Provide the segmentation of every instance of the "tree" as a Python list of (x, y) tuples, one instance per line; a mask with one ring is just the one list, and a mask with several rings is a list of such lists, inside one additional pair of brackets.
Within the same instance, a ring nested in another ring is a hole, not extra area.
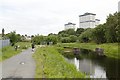
[(117, 31), (118, 27), (117, 29), (118, 23), (118, 14), (116, 13), (112, 14), (114, 15), (110, 14), (109, 15), (107, 19), (106, 26), (106, 31), (105, 35), (107, 40), (107, 42), (112, 42), (110, 43), (114, 42), (117, 42), (117, 33), (118, 29)]
[(70, 37), (62, 37), (61, 40), (62, 43), (70, 43)]
[(64, 37), (68, 37), (70, 35), (75, 35), (76, 33), (74, 29), (67, 29), (69, 30), (64, 30), (59, 32), (58, 35)]
[(120, 11), (118, 14), (118, 23), (117, 21), (118, 24), (116, 28), (117, 29), (116, 32), (117, 36), (117, 40), (120, 44)]
[(57, 44), (58, 40), (58, 37), (55, 35), (51, 35), (46, 37), (46, 42), (49, 44), (51, 41), (53, 44)]
[(84, 28), (77, 28), (76, 32), (76, 36), (79, 36), (83, 31), (84, 33)]
[(31, 38), (35, 37), (33, 36), (35, 35), (31, 35)]
[(69, 29), (65, 31), (67, 32), (66, 33), (69, 35), (75, 35), (75, 30), (73, 29)]
[(70, 42), (76, 42), (77, 40), (77, 36), (73, 35), (70, 35), (69, 38), (70, 38)]
[(16, 34), (17, 40), (17, 42), (22, 41), (21, 36), (20, 34)]
[(100, 43), (105, 43), (106, 42), (105, 33), (105, 24), (101, 25), (103, 24), (99, 25), (95, 28), (93, 29), (92, 34), (92, 40), (99, 44)]
[(92, 33), (93, 29), (90, 28), (86, 30), (82, 33), (81, 34), (79, 37), (79, 41), (82, 42), (87, 42), (91, 41)]
[(12, 46), (14, 46), (15, 43), (18, 42), (18, 38), (15, 31), (12, 32), (8, 34), (7, 35), (7, 36), (10, 40)]
[(48, 35), (48, 36), (52, 35), (56, 35), (58, 34), (51, 33), (49, 34)]
[(37, 35), (32, 38), (32, 43), (34, 43), (38, 45), (42, 44), (45, 40), (45, 37), (41, 35)]

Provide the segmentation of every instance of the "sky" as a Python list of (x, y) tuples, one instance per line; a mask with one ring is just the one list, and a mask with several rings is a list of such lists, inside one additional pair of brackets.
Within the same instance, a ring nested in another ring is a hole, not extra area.
[(79, 27), (79, 15), (81, 15), (87, 12), (88, 12), (96, 14), (96, 18), (101, 20), (100, 22), (101, 24), (106, 22), (106, 20), (107, 16), (111, 13), (112, 14), (118, 11), (118, 1), (120, 0), (0, 0), (0, 29), (4, 28), (5, 29), (5, 33), (8, 33), (12, 31), (16, 31), (16, 33), (18, 33), (22, 35), (26, 34), (29, 35), (34, 35), (38, 34), (42, 35), (46, 35), (50, 33), (57, 33), (62, 30), (64, 30), (64, 24), (71, 22), (76, 24), (76, 27)]

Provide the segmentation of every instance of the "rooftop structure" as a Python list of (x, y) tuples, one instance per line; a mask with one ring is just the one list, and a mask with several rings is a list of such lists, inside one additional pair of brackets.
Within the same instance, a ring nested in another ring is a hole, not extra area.
[(63, 26), (65, 26), (65, 30), (70, 29), (75, 29), (75, 26), (76, 24), (69, 22), (68, 23)]

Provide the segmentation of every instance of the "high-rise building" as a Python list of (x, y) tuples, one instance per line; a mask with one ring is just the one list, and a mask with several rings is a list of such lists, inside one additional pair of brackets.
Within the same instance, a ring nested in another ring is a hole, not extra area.
[(99, 25), (100, 20), (95, 18), (96, 16), (96, 14), (90, 13), (86, 13), (82, 15), (79, 15), (79, 28), (93, 28), (97, 26), (98, 25)]
[(65, 30), (70, 29), (74, 29), (75, 31), (75, 26), (76, 24), (69, 22), (68, 23), (68, 24), (63, 25), (65, 26)]
[(120, 12), (120, 0), (118, 3), (118, 12)]

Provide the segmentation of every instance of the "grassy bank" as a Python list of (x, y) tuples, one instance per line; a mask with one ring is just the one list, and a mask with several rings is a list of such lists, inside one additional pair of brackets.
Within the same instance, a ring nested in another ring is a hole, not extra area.
[(109, 57), (115, 58), (119, 58), (120, 60), (120, 53), (117, 52), (119, 52), (118, 49), (118, 43), (108, 43), (102, 44), (88, 43), (61, 43), (56, 45), (62, 47), (66, 46), (73, 47), (77, 47), (86, 49), (95, 50), (95, 48), (99, 48), (97, 47), (102, 48), (103, 48), (106, 56)]
[(20, 49), (26, 49), (30, 47), (31, 45), (31, 43), (29, 42), (19, 42), (15, 44), (20, 46)]
[(75, 66), (72, 64), (68, 63), (60, 53), (59, 54), (56, 48), (57, 47), (50, 46), (52, 47), (48, 46), (50, 47), (37, 48), (37, 49), (33, 56), (36, 62), (36, 73), (35, 77), (38, 78), (81, 78), (85, 77), (85, 75), (76, 70)]
[(28, 49), (26, 48), (30, 47), (30, 43), (28, 42), (19, 42), (15, 44), (20, 46), (21, 47), (17, 49), (17, 52), (14, 47), (10, 46), (7, 46), (1, 49), (0, 50), (1, 54), (0, 52), (0, 62), (13, 56), (19, 53), (24, 49)]

